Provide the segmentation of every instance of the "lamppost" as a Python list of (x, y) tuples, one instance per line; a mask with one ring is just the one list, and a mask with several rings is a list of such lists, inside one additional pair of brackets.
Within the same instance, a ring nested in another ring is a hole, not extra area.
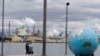
[(3, 45), (4, 33), (4, 0), (2, 0), (2, 40), (1, 51), (1, 56), (3, 56)]
[(46, 56), (46, 27), (47, 15), (47, 0), (44, 0), (44, 4), (43, 11), (43, 45), (42, 56)]
[(68, 16), (68, 7), (70, 4), (68, 1), (66, 4), (66, 23), (65, 34), (66, 41), (65, 46), (65, 53), (67, 56), (67, 28)]

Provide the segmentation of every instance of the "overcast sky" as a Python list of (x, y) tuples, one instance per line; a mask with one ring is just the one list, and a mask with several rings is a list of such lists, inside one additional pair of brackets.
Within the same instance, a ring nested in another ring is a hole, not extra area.
[[(66, 2), (70, 2), (69, 11), (69, 20), (75, 21), (76, 19), (76, 21), (79, 20), (92, 19), (96, 18), (100, 18), (99, 16), (100, 14), (100, 8), (99, 4), (100, 6), (100, 1), (98, 0), (47, 0), (48, 2), (48, 21), (65, 21), (65, 20), (66, 4), (65, 6)], [(42, 20), (43, 12), (43, 0), (5, 0), (5, 18), (20, 19), (27, 17), (25, 16), (30, 17), (36, 20), (37, 21)], [(3, 0), (0, 0), (0, 9), (1, 7), (2, 3), (1, 1)], [(1, 13), (1, 9), (0, 10)]]
[[(47, 0), (48, 2), (48, 8), (47, 12), (48, 10), (47, 14), (48, 13), (47, 17), (48, 25), (47, 24), (48, 30), (55, 29), (59, 30), (57, 31), (62, 31), (64, 32), (65, 27), (66, 11), (66, 2), (70, 2), (70, 6), (68, 7), (69, 11), (68, 9), (69, 14), (68, 15), (68, 19), (70, 23), (69, 22), (70, 26), (71, 27), (72, 27), (76, 25), (78, 25), (82, 24), (81, 21), (83, 21), (92, 20), (92, 21), (96, 19), (98, 21), (100, 17), (99, 14), (100, 16), (100, 1), (98, 0)], [(31, 20), (32, 18), (34, 22), (35, 20), (37, 27), (37, 29), (42, 29), (43, 12), (43, 0), (5, 0), (5, 26), (6, 24), (5, 28), (7, 28), (7, 25), (9, 21), (17, 20), (21, 21), (21, 20), (26, 18), (27, 17), (31, 18)], [(2, 19), (1, 15), (2, 7), (1, 8), (2, 4), (2, 0), (0, 0), (0, 24), (1, 26), (1, 17)], [(13, 24), (13, 27), (15, 27), (12, 21), (11, 24)], [(76, 23), (75, 22), (79, 21), (80, 22)], [(73, 24), (74, 21), (75, 24)], [(71, 26), (72, 24), (73, 26)]]

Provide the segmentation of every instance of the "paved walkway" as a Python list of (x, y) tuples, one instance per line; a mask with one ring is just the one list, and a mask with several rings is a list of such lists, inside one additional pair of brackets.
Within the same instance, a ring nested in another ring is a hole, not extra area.
[[(3, 55), (6, 56), (43, 56), (41, 55)], [(66, 55), (46, 55), (49, 56), (68, 56)]]

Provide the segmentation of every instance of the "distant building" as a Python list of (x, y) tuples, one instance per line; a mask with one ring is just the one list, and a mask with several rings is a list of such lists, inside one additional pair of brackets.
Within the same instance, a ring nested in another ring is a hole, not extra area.
[(16, 29), (16, 35), (24, 36), (25, 35), (30, 35), (29, 28), (25, 27), (26, 26), (22, 26)]

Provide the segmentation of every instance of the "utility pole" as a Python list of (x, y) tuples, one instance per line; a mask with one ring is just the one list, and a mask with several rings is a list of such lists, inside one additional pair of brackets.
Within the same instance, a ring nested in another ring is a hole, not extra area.
[(66, 4), (66, 23), (65, 34), (66, 41), (65, 46), (65, 53), (67, 56), (67, 28), (68, 16), (68, 7), (70, 4), (68, 1)]
[(4, 0), (2, 0), (2, 40), (1, 51), (1, 56), (3, 56), (3, 46), (4, 34)]
[(43, 49), (42, 53), (43, 51), (42, 56), (46, 56), (46, 27), (47, 15), (47, 0), (44, 0), (44, 4), (43, 11)]

